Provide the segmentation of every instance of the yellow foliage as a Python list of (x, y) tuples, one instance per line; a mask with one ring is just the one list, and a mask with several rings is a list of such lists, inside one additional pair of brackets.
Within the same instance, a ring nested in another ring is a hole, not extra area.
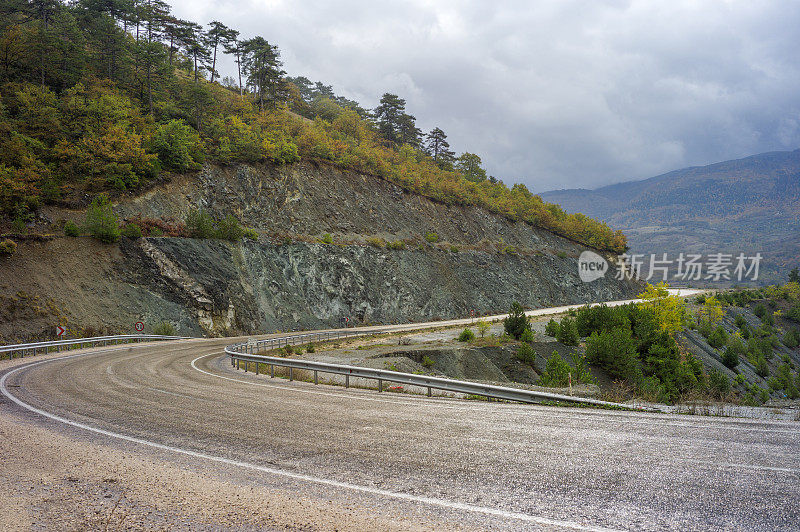
[(653, 310), (659, 324), (660, 328), (670, 334), (678, 333), (682, 328), (686, 313), (685, 304), (682, 298), (675, 296), (669, 294), (667, 283), (661, 282), (656, 285), (648, 284), (646, 290), (638, 296), (643, 300), (644, 306)]

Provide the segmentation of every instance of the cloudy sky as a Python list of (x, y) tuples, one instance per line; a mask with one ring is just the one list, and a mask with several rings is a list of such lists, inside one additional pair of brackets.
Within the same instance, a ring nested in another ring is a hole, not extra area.
[[(509, 183), (522, 182), (537, 193), (556, 188), (593, 187), (626, 180), (644, 178), (686, 166), (707, 164), (766, 151), (800, 148), (800, 2), (793, 0), (758, 1), (520, 0), (512, 1), (376, 0), (187, 0), (173, 5), (176, 15), (202, 23), (216, 19), (241, 31), (243, 37), (260, 35), (280, 47), (287, 72), (332, 84), (337, 92), (372, 108), (384, 92), (394, 92), (407, 100), (407, 108), (424, 130), (442, 127), (456, 152), (471, 151), (481, 156), (489, 173)], [(222, 75), (234, 72), (233, 63), (227, 63)]]

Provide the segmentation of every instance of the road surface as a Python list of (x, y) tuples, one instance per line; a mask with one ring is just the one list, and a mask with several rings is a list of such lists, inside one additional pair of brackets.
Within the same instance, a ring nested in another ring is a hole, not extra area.
[(0, 528), (45, 529), (122, 528), (315, 530), (502, 529), (766, 530), (797, 529), (800, 524), (800, 423), (761, 421), (507, 404), (420, 397), (293, 382), (234, 371), (220, 353), (227, 340), (215, 339), (90, 350), (76, 354), (1, 362), (0, 448), (3, 458), (0, 479), (4, 489)]

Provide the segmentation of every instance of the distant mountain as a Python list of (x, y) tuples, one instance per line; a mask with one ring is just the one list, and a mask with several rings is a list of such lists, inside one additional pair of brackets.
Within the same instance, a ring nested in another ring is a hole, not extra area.
[(579, 212), (605, 221), (615, 229), (621, 229), (628, 237), (632, 251), (638, 253), (681, 253), (763, 253), (764, 281), (784, 281), (789, 268), (800, 265), (800, 150), (785, 152), (771, 152), (705, 166), (678, 170), (644, 180), (619, 183), (594, 190), (580, 189), (557, 190), (540, 194), (544, 200), (559, 204), (568, 212)]

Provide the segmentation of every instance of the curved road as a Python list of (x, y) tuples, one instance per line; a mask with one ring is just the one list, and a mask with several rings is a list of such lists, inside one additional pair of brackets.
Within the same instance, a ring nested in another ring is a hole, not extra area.
[[(336, 507), (350, 507), (357, 516), (382, 516), (377, 528), (423, 524), (423, 528), (592, 529), (791, 529), (800, 524), (800, 424), (461, 401), (400, 395), (293, 382), (234, 371), (220, 353), (227, 339), (186, 341), (100, 351), (83, 355), (26, 362), (3, 374), (2, 388), (16, 400), (3, 399), (2, 412), (23, 422), (120, 449), (192, 470), (199, 478), (250, 486), (257, 490), (278, 490)], [(333, 529), (335, 522), (317, 521), (314, 528)], [(272, 498), (264, 496), (262, 503), (268, 508)]]

